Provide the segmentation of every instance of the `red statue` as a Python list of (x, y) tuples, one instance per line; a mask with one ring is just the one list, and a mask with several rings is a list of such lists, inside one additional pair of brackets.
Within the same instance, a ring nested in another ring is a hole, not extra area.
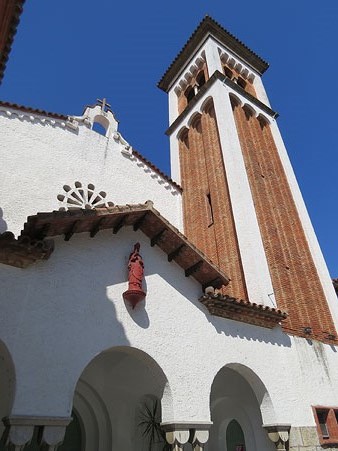
[(131, 303), (133, 310), (136, 304), (145, 298), (145, 292), (143, 291), (142, 284), (144, 273), (144, 264), (141, 256), (139, 252), (140, 248), (140, 243), (135, 243), (133, 252), (129, 255), (128, 268), (129, 273), (128, 276), (128, 290), (123, 293), (123, 298)]

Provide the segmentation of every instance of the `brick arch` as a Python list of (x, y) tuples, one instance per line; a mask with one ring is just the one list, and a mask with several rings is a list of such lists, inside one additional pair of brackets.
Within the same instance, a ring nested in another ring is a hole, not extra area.
[(202, 116), (200, 112), (197, 112), (193, 113), (189, 120), (187, 125), (188, 125), (189, 128), (196, 128), (197, 124), (201, 121), (201, 118)]

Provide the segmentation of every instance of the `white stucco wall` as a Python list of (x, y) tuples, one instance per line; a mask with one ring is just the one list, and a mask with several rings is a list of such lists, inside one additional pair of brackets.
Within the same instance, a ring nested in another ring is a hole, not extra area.
[[(314, 426), (311, 405), (338, 405), (338, 362), (336, 348), (316, 342), (287, 336), (277, 328), (271, 330), (211, 316), (197, 300), (201, 293), (200, 287), (194, 280), (185, 277), (183, 271), (174, 263), (168, 263), (166, 255), (159, 249), (150, 247), (148, 239), (140, 232), (125, 228), (115, 235), (103, 230), (92, 240), (86, 233), (75, 235), (68, 243), (58, 237), (55, 250), (50, 259), (24, 270), (1, 265), (0, 282), (2, 289), (1, 310), (7, 314), (0, 316), (1, 338), (13, 359), (16, 376), (16, 388), (12, 415), (68, 416), (71, 411), (74, 391), (79, 378), (90, 361), (101, 352), (116, 346), (132, 347), (143, 351), (155, 360), (166, 376), (172, 400), (165, 400), (163, 408), (163, 421), (210, 421), (210, 393), (213, 380), (220, 369), (226, 365), (244, 376), (255, 392), (264, 423), (290, 423), (294, 426)], [(140, 241), (144, 261), (147, 296), (145, 306), (141, 305), (132, 310), (123, 303), (122, 294), (127, 288), (126, 264), (130, 251), (135, 241)]]
[(73, 186), (75, 181), (79, 181), (85, 186), (89, 183), (94, 184), (98, 191), (107, 192), (106, 200), (118, 205), (141, 203), (152, 199), (155, 208), (175, 226), (181, 228), (181, 196), (180, 191), (134, 156), (130, 158), (120, 151), (125, 147), (111, 137), (109, 139), (89, 129), (80, 122), (77, 132), (61, 126), (62, 121), (0, 108), (0, 145), (1, 153), (0, 176), (0, 233), (8, 229), (18, 236), (28, 216), (41, 212), (57, 210), (60, 206), (56, 196), (63, 193), (63, 184)]

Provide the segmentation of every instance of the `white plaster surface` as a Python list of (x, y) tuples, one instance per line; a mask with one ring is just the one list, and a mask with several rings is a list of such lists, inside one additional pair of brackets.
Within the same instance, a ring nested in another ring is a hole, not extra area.
[(58, 210), (60, 205), (57, 199), (57, 194), (63, 194), (63, 184), (72, 186), (76, 180), (85, 185), (92, 183), (98, 190), (107, 192), (107, 200), (119, 205), (145, 202), (152, 199), (154, 206), (174, 225), (180, 229), (181, 195), (179, 191), (141, 161), (134, 157), (129, 157), (124, 145), (112, 137), (109, 139), (89, 129), (80, 122), (78, 130), (72, 130), (58, 126), (58, 120), (54, 126), (49, 121), (41, 122), (42, 117), (34, 116), (30, 119), (27, 115), (20, 119), (14, 110), (8, 110), (12, 113), (9, 117), (4, 110), (0, 108), (0, 143), (1, 153), (0, 176), (0, 233), (8, 229), (18, 236), (28, 216), (41, 212)]
[[(115, 347), (133, 347), (149, 355), (156, 364), (145, 362), (158, 382), (157, 395), (163, 390), (163, 421), (210, 421), (210, 393), (213, 380), (220, 369), (226, 365), (245, 378), (254, 390), (264, 423), (290, 423), (296, 426), (314, 426), (311, 404), (338, 405), (338, 362), (336, 349), (328, 345), (287, 336), (277, 328), (270, 330), (210, 316), (197, 299), (200, 295), (200, 287), (194, 280), (185, 278), (183, 270), (173, 263), (168, 263), (166, 256), (157, 248), (151, 248), (148, 239), (141, 233), (125, 228), (114, 236), (108, 231), (102, 231), (93, 240), (86, 234), (75, 235), (68, 243), (57, 238), (56, 249), (50, 259), (26, 270), (1, 266), (0, 284), (2, 288), (1, 309), (7, 313), (0, 318), (1, 337), (14, 362), (16, 382), (12, 415), (66, 416), (70, 414), (76, 385), (85, 367), (100, 353)], [(145, 268), (147, 298), (145, 303), (132, 310), (123, 303), (122, 294), (127, 288), (126, 266), (130, 250), (136, 241), (140, 241)], [(96, 377), (105, 377), (99, 372)]]

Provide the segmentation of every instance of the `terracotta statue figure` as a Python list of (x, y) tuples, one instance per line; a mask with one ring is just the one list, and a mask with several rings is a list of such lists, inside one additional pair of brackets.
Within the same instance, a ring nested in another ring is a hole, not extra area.
[(144, 299), (146, 295), (143, 289), (142, 285), (144, 274), (144, 264), (141, 256), (139, 252), (140, 248), (140, 243), (136, 243), (134, 246), (133, 252), (130, 254), (128, 264), (128, 290), (123, 293), (123, 298), (131, 304), (133, 309), (137, 303)]
[(135, 243), (133, 252), (130, 255), (128, 264), (129, 278), (128, 276), (129, 285), (128, 290), (142, 290), (142, 283), (144, 272), (144, 264), (141, 256), (139, 253), (140, 247), (140, 243)]

